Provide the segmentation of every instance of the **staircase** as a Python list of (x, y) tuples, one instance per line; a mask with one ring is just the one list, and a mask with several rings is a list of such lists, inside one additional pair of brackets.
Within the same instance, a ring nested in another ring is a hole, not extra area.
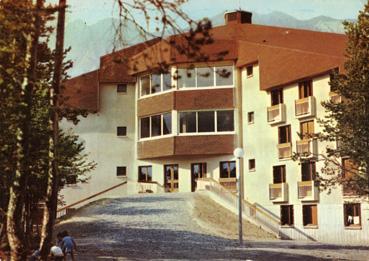
[[(278, 218), (274, 216), (266, 210), (260, 207), (245, 200), (243, 200), (242, 205), (242, 212), (243, 218), (269, 232), (280, 238), (280, 222)], [(211, 178), (205, 178), (201, 179), (198, 179), (197, 183), (198, 185), (198, 189), (207, 191), (212, 199), (226, 208), (235, 213), (238, 214), (238, 195), (222, 186), (219, 182)]]

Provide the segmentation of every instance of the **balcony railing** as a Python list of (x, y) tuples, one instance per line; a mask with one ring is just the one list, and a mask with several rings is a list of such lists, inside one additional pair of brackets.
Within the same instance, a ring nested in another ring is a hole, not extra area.
[(298, 198), (302, 201), (317, 201), (319, 198), (319, 189), (315, 184), (314, 180), (310, 180), (312, 181), (304, 181), (298, 182)]
[(291, 143), (284, 143), (282, 144), (278, 144), (278, 151), (279, 159), (282, 159), (291, 158), (292, 155), (292, 151), (291, 147), (292, 149)]
[(280, 183), (276, 184), (269, 184), (269, 199), (274, 202), (284, 202), (288, 201), (288, 184), (286, 183)]
[(225, 188), (232, 192), (236, 192), (237, 190), (237, 182), (236, 178), (220, 178), (219, 181), (220, 184)]
[(286, 121), (286, 113), (285, 104), (281, 103), (267, 108), (267, 117), (268, 123), (272, 125), (282, 123)]
[(301, 99), (295, 101), (295, 112), (296, 118), (300, 118), (311, 117), (315, 116), (316, 101), (314, 96), (309, 96), (311, 97), (308, 97)]
[(310, 158), (316, 156), (318, 152), (317, 141), (316, 139), (303, 139), (305, 140), (300, 140), (296, 141), (296, 150), (298, 154), (299, 154), (301, 158)]

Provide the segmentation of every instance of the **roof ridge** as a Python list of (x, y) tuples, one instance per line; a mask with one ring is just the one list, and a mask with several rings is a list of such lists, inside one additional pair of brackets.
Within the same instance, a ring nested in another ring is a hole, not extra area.
[(247, 42), (247, 43), (256, 45), (268, 47), (272, 48), (276, 48), (281, 49), (293, 51), (302, 53), (311, 54), (322, 56), (326, 56), (330, 57), (339, 58), (341, 59), (345, 57), (343, 56), (333, 55), (329, 54), (316, 52), (303, 50), (299, 49), (293, 48), (284, 47), (271, 44), (266, 44), (255, 42), (254, 42), (247, 40), (238, 40), (238, 42)]

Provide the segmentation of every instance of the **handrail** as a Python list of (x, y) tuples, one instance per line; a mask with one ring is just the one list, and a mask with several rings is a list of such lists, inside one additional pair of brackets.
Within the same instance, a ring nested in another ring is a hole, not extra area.
[(60, 212), (70, 208), (74, 206), (78, 205), (91, 199), (103, 194), (116, 188), (125, 184), (127, 184), (127, 181), (123, 181), (125, 182), (120, 183), (109, 188), (94, 194), (83, 199), (66, 206), (63, 207), (59, 209), (57, 209), (57, 212)]
[[(253, 204), (248, 201), (244, 199), (243, 198), (243, 203), (244, 203), (249, 207), (257, 212), (261, 214), (273, 222), (279, 225), (280, 223), (280, 221), (276, 218), (271, 215), (265, 211), (259, 208)], [(213, 182), (218, 185), (227, 193), (229, 193), (236, 197), (238, 197), (238, 195), (234, 192), (228, 190), (222, 186), (219, 182), (212, 178), (204, 178), (201, 180), (208, 180)]]

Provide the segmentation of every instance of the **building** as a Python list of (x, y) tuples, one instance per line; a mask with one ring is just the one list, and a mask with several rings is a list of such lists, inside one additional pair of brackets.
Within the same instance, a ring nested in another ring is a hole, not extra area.
[[(214, 179), (231, 191), (236, 186), (236, 163), (233, 153), (234, 148), (243, 147), (246, 152), (241, 171), (243, 176), (244, 198), (280, 220), (280, 231), (283, 236), (296, 239), (309, 239), (329, 242), (368, 243), (368, 205), (354, 196), (343, 193), (341, 188), (333, 190), (331, 194), (319, 190), (314, 181), (315, 172), (323, 166), (313, 155), (324, 152), (326, 146), (335, 146), (335, 144), (322, 144), (310, 138), (308, 134), (319, 131), (317, 120), (325, 115), (320, 102), (331, 98), (329, 81), (332, 70), (342, 70), (347, 39), (344, 35), (251, 24), (251, 13), (240, 11), (225, 14), (226, 25), (211, 29), (213, 43), (202, 48), (209, 59), (205, 62), (197, 62), (182, 55), (165, 42), (156, 39), (101, 57), (100, 68), (70, 80), (66, 85), (66, 93), (70, 98), (70, 106), (88, 109), (91, 113), (76, 126), (63, 122), (63, 129), (73, 128), (85, 143), (89, 156), (99, 164), (87, 184), (67, 185), (62, 192), (68, 204), (85, 197), (115, 186), (126, 179), (128, 185), (110, 191), (110, 195), (144, 192), (188, 192), (196, 190), (196, 180), (205, 177)], [(293, 152), (305, 152), (310, 161), (302, 164), (291, 159)], [(164, 63), (170, 67), (166, 72), (154, 70)]]

